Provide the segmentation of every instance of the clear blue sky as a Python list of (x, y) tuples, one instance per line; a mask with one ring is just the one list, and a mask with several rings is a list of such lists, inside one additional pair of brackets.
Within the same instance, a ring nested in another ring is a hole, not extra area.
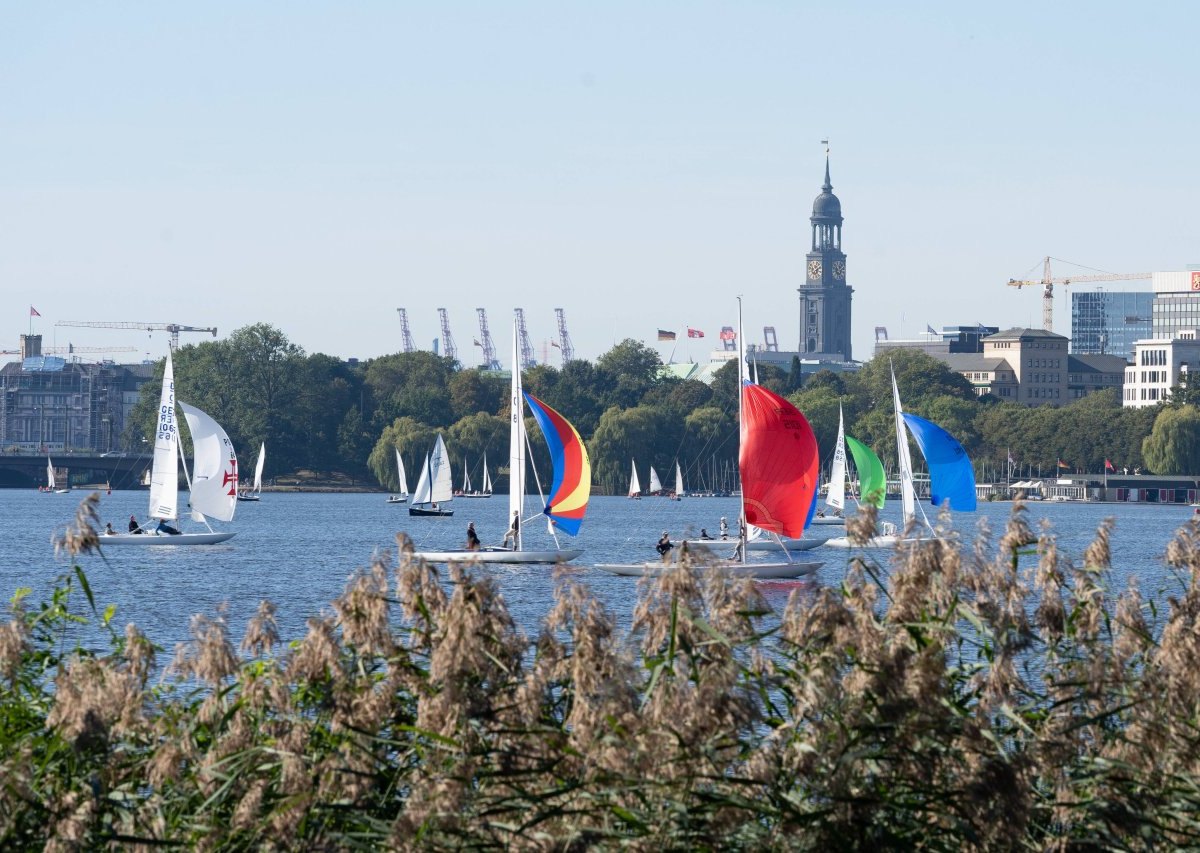
[[(843, 206), (857, 358), (869, 357), (876, 325), (898, 338), (945, 324), (1038, 325), (1040, 293), (1006, 287), (1009, 277), (1038, 276), (1044, 254), (1115, 272), (1181, 269), (1200, 260), (1197, 242), (1197, 7), (1184, 3), (1094, 3), (522, 2), (505, 3), (3, 3), (0, 36), (0, 348), (13, 349), (34, 305), (46, 344), (131, 345), (157, 358), (165, 351), (166, 335), (53, 327), (57, 320), (135, 320), (233, 328), (268, 321), (308, 351), (367, 358), (399, 350), (397, 307), (406, 307), (420, 347), (437, 335), (437, 307), (448, 307), (462, 361), (475, 364), (476, 307), (486, 307), (502, 361), (508, 361), (512, 307), (523, 306), (538, 350), (555, 334), (553, 308), (564, 307), (577, 354), (592, 359), (626, 336), (654, 343), (656, 328), (702, 328), (711, 346), (744, 295), (748, 340), (773, 323), (785, 350), (797, 346), (797, 293), (809, 240), (808, 218), (824, 172), (822, 137), (831, 138), (833, 184)], [(1069, 302), (1056, 300), (1056, 329), (1069, 334)]]

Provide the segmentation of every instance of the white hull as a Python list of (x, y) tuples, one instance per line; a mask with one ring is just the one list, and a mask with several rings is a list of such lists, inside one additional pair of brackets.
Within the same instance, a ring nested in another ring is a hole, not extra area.
[[(732, 578), (750, 577), (756, 579), (785, 579), (802, 577), (813, 574), (823, 563), (818, 562), (766, 563), (739, 563), (724, 561), (717, 564), (721, 572)], [(641, 577), (658, 577), (666, 571), (675, 567), (673, 563), (664, 563), (659, 560), (634, 564), (597, 564), (595, 568), (618, 576)]]
[(142, 534), (124, 534), (100, 535), (101, 546), (114, 545), (134, 545), (143, 546), (156, 545), (165, 546), (214, 544), (226, 541), (234, 536), (236, 532), (219, 532), (183, 533), (175, 535), (163, 534), (152, 531)]
[(386, 503), (391, 504), (405, 504), (407, 501), (407, 496), (393, 495), (386, 498)]
[(474, 492), (465, 493), (463, 492), (455, 493), (454, 498), (488, 498), (492, 497), (492, 493)]
[(543, 550), (523, 550), (517, 551), (499, 547), (485, 547), (479, 550), (473, 551), (464, 549), (414, 552), (412, 557), (434, 563), (477, 563), (530, 564), (546, 563), (551, 564), (570, 561), (583, 553), (583, 549)]
[[(791, 552), (807, 551), (824, 544), (827, 538), (820, 536), (801, 539), (782, 539), (782, 546), (776, 540), (765, 538), (751, 541), (747, 543), (747, 551), (752, 552), (778, 552), (784, 550)], [(686, 542), (690, 548), (702, 547), (706, 548), (731, 551), (737, 547), (737, 539), (687, 539)]]
[(815, 516), (811, 521), (810, 526), (840, 526), (844, 525), (845, 521), (844, 517), (834, 516)]
[(256, 502), (260, 501), (260, 497), (256, 494), (237, 494), (237, 500), (241, 502)]
[(923, 541), (932, 541), (935, 537), (906, 538), (897, 534), (883, 534), (872, 538), (860, 545), (852, 544), (848, 537), (838, 537), (829, 539), (824, 543), (827, 547), (843, 549), (892, 549), (900, 545), (910, 545), (917, 544)]

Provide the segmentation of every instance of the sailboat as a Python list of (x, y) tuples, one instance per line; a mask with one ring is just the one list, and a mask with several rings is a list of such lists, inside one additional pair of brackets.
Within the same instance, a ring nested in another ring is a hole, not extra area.
[(180, 441), (176, 413), (172, 358), (169, 351), (165, 363), (151, 473), (149, 503), (149, 517), (162, 523), (178, 520), (179, 483), (178, 479), (181, 459), (190, 494), (188, 502), (192, 519), (205, 525), (206, 532), (171, 533), (150, 527), (129, 533), (101, 536), (101, 545), (187, 545), (214, 544), (228, 540), (236, 534), (231, 531), (214, 531), (208, 522), (209, 518), (224, 521), (233, 520), (237, 499), (237, 459), (232, 443), (221, 426), (207, 414), (182, 402), (177, 403), (188, 425), (193, 445), (193, 468), (189, 476)]
[(245, 502), (255, 502), (260, 500), (262, 484), (262, 477), (265, 461), (265, 442), (261, 443), (256, 465), (253, 483), (250, 489), (246, 491), (239, 491), (237, 495), (237, 500)]
[[(520, 360), (518, 329), (514, 320), (514, 336), (510, 410), (509, 518), (513, 520), (502, 546), (484, 546), (478, 550), (462, 549), (417, 552), (413, 556), (432, 562), (474, 562), (524, 564), (565, 562), (580, 556), (582, 549), (564, 549), (559, 546), (557, 532), (561, 531), (573, 536), (577, 535), (586, 512), (590, 494), (591, 468), (586, 448), (576, 428), (554, 409), (523, 390), (519, 366)], [(524, 518), (524, 506), (527, 474), (526, 453), (528, 444), (523, 413), (525, 403), (529, 407), (547, 443), (553, 467), (553, 476), (549, 493), (539, 514), (546, 517), (548, 534), (554, 541), (555, 548), (537, 549), (526, 547), (525, 538), (529, 521), (536, 517)]]
[(58, 487), (56, 477), (55, 469), (49, 456), (47, 456), (47, 484), (45, 491), (49, 493), (64, 494), (70, 491), (69, 487)]
[(453, 494), (449, 456), (442, 436), (438, 434), (432, 454), (427, 454), (417, 486), (412, 495), (409, 514), (415, 516), (452, 516), (454, 511), (446, 505), (451, 501)]
[[(752, 525), (777, 536), (800, 537), (816, 494), (819, 473), (816, 438), (807, 420), (790, 402), (761, 386), (742, 382), (745, 361), (744, 352), (739, 349), (739, 464), (742, 488), (742, 513), (740, 559), (718, 561), (716, 565), (728, 576), (765, 579), (798, 577), (815, 572), (822, 562), (746, 562), (745, 530)], [(633, 576), (656, 576), (673, 567), (667, 560), (629, 564), (601, 564), (596, 567), (616, 575)], [(739, 329), (738, 344), (745, 340)]]
[[(932, 526), (922, 507), (916, 500), (911, 457), (908, 442), (908, 431), (915, 438), (929, 469), (931, 487), (930, 500), (935, 507), (947, 502), (952, 510), (975, 511), (977, 503), (974, 472), (966, 452), (952, 435), (937, 424), (903, 410), (893, 368), (892, 385), (904, 532), (919, 526), (916, 537), (904, 538), (906, 533), (896, 531), (895, 525), (884, 522), (883, 531), (858, 547), (892, 547), (901, 542), (912, 542), (933, 536)], [(874, 492), (880, 496), (878, 506), (883, 506), (883, 486), (863, 481), (862, 494), (867, 498)], [(827, 545), (833, 547), (853, 547), (845, 537), (827, 540)], [(860, 464), (856, 454), (856, 464)]]
[(651, 466), (649, 470), (650, 477), (648, 491), (649, 495), (660, 496), (663, 494), (663, 488), (658, 475), (653, 466)]
[(632, 470), (628, 496), (634, 499), (640, 499), (641, 495), (641, 488), (636, 468), (636, 461), (632, 461)]
[(395, 453), (398, 470), (399, 486), (399, 493), (390, 495), (387, 499), (387, 503), (392, 504), (401, 504), (406, 502), (408, 498), (408, 489), (404, 464), (398, 447), (395, 451)]
[(674, 489), (670, 496), (672, 500), (680, 501), (684, 493), (682, 473), (680, 464), (677, 461), (676, 469)]
[(492, 493), (492, 485), (487, 467), (486, 454), (484, 454), (483, 461), (483, 489), (473, 491), (468, 469), (468, 464), (464, 455), (463, 482), (462, 491), (456, 494), (457, 497), (474, 498), (484, 498), (491, 497)]

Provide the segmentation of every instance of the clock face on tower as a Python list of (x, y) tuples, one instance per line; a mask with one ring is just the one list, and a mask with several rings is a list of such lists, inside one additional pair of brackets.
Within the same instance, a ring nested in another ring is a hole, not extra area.
[(844, 261), (835, 261), (833, 265), (833, 275), (836, 280), (845, 280), (846, 266)]
[(808, 264), (808, 277), (811, 279), (817, 279), (821, 277), (822, 271), (822, 265), (820, 260), (811, 260)]

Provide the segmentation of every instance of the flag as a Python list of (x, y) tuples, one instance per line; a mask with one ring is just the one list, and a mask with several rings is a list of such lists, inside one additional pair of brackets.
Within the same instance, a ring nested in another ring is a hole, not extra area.
[(736, 340), (736, 333), (732, 327), (723, 327), (719, 337), (722, 340)]
[(676, 340), (676, 334), (675, 332), (658, 329), (657, 332), (657, 339), (660, 341), (672, 341)]
[(702, 330), (694, 329), (688, 326), (687, 333), (689, 338), (704, 338), (704, 333)]
[(1104, 463), (1106, 471), (1116, 471), (1115, 467), (1110, 460), (1106, 458)]
[(30, 317), (39, 317), (42, 315), (32, 306), (30, 306)]
[(1014, 459), (1011, 454), (1011, 451), (1007, 451), (1007, 461), (1008, 465), (1012, 466), (1016, 464)]
[(1057, 462), (1058, 468), (1065, 469), (1069, 469), (1070, 467), (1067, 463), (1060, 459)]
[(930, 325), (927, 324), (927, 331), (929, 334), (934, 335), (938, 334), (934, 328)]

